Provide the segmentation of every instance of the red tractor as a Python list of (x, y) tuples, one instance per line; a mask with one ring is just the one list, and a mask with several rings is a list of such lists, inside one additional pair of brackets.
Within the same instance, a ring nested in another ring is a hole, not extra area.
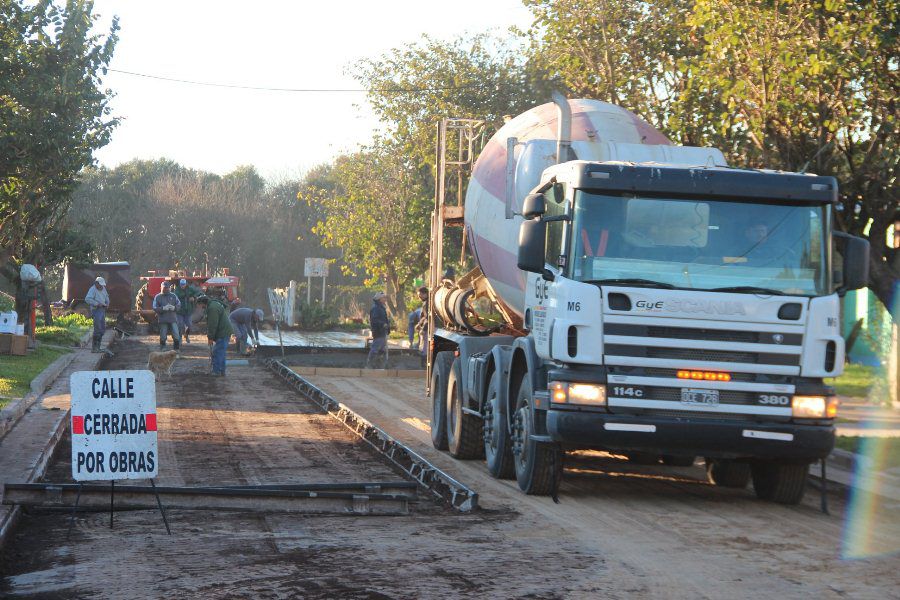
[(143, 283), (135, 298), (135, 312), (139, 313), (143, 320), (152, 325), (156, 323), (158, 317), (152, 308), (152, 301), (156, 294), (160, 293), (163, 281), (170, 281), (174, 290), (182, 278), (187, 280), (188, 284), (199, 289), (208, 296), (221, 298), (230, 306), (238, 297), (238, 290), (240, 279), (235, 276), (230, 276), (228, 268), (222, 268), (215, 275), (195, 273), (191, 274), (183, 270), (155, 271), (150, 271), (148, 275), (140, 278)]

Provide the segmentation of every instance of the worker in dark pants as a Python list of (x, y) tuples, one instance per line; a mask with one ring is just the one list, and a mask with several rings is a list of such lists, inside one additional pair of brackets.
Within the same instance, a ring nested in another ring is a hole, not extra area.
[(189, 336), (193, 311), (194, 311), (196, 298), (200, 293), (194, 286), (190, 285), (186, 279), (182, 278), (173, 292), (178, 298), (181, 305), (177, 312), (177, 320), (181, 336), (185, 343), (190, 343)]
[(177, 296), (171, 292), (171, 282), (165, 280), (162, 284), (162, 291), (154, 297), (152, 306), (158, 317), (160, 350), (165, 348), (168, 335), (171, 331), (173, 342), (173, 346), (176, 351), (180, 349), (181, 337), (177, 321), (177, 312), (180, 308), (181, 304)]
[(382, 368), (386, 368), (387, 364), (387, 337), (390, 331), (390, 322), (387, 315), (386, 306), (387, 298), (385, 292), (377, 292), (373, 298), (373, 303), (369, 314), (371, 334), (373, 339), (370, 351), (368, 354), (365, 368), (375, 368), (376, 361), (381, 360)]
[(211, 349), (212, 374), (218, 376), (224, 376), (226, 367), (226, 351), (228, 342), (232, 333), (231, 326), (225, 308), (223, 304), (204, 295), (197, 297), (197, 304), (205, 309), (205, 316), (207, 323), (207, 331), (208, 343)]
[(104, 277), (97, 276), (94, 284), (86, 294), (85, 301), (89, 307), (93, 323), (93, 335), (92, 352), (96, 353), (101, 352), (101, 344), (102, 338), (105, 332), (105, 315), (110, 301)]
[(253, 309), (249, 307), (243, 307), (233, 310), (228, 316), (233, 332), (237, 339), (237, 350), (239, 354), (245, 354), (245, 350), (248, 342), (248, 336), (251, 343), (259, 344), (259, 323), (262, 321), (264, 314), (261, 309)]

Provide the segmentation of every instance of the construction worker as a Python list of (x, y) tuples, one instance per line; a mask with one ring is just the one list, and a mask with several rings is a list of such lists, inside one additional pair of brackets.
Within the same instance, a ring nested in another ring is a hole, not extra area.
[(101, 352), (101, 344), (102, 338), (105, 332), (105, 321), (106, 311), (109, 306), (110, 301), (108, 292), (106, 289), (106, 283), (104, 277), (98, 276), (95, 280), (94, 284), (86, 294), (85, 301), (88, 305), (90, 309), (93, 322), (93, 335), (92, 352), (96, 353)]
[(226, 367), (226, 350), (228, 342), (233, 332), (223, 304), (204, 295), (200, 295), (197, 299), (198, 305), (205, 309), (205, 316), (207, 323), (207, 332), (208, 344), (211, 348), (212, 374), (218, 376), (224, 376)]
[[(427, 313), (427, 305), (429, 294), (427, 286), (420, 286), (417, 291), (418, 298), (422, 303), (422, 305), (408, 314), (408, 335), (409, 347), (413, 349), (418, 347), (413, 345), (415, 333), (420, 330), (419, 325), (423, 315)], [(422, 339), (421, 333), (419, 342), (421, 345)]]
[(367, 357), (366, 368), (374, 368), (375, 361), (379, 355), (383, 355), (382, 369), (387, 367), (387, 337), (391, 328), (386, 309), (387, 297), (384, 292), (380, 291), (373, 296), (373, 303), (369, 315), (371, 334), (373, 339), (371, 347)]
[(264, 314), (261, 309), (254, 309), (247, 307), (243, 307), (232, 310), (228, 317), (232, 328), (237, 339), (237, 349), (239, 354), (244, 354), (248, 338), (257, 345), (259, 344), (259, 323), (263, 321)]
[(171, 282), (167, 280), (162, 282), (162, 291), (154, 297), (152, 307), (158, 316), (160, 350), (165, 348), (169, 332), (171, 332), (173, 342), (173, 346), (176, 351), (180, 349), (181, 338), (177, 320), (177, 311), (181, 308), (181, 304), (177, 296), (171, 292)]
[(183, 339), (185, 343), (190, 343), (189, 336), (192, 323), (192, 316), (195, 308), (196, 298), (200, 292), (193, 286), (188, 284), (187, 280), (182, 278), (173, 292), (178, 298), (181, 304), (177, 312), (177, 322)]

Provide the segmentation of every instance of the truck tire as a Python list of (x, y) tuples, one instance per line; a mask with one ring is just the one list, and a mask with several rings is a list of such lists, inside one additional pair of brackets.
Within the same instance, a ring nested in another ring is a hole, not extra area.
[(453, 359), (447, 384), (446, 407), (447, 442), (449, 453), (457, 459), (475, 459), (484, 457), (483, 430), (483, 422), (479, 417), (466, 413), (462, 410), (464, 405), (464, 397), (460, 358)]
[(498, 479), (511, 479), (515, 477), (515, 467), (513, 462), (512, 443), (507, 422), (507, 409), (504, 403), (500, 402), (499, 394), (501, 378), (500, 372), (495, 370), (491, 376), (488, 386), (484, 406), (484, 413), (485, 417), (483, 422), (484, 438), (484, 450), (487, 468), (491, 476)]
[(517, 482), (522, 491), (530, 495), (549, 495), (554, 492), (557, 482), (557, 477), (561, 476), (559, 449), (554, 445), (535, 441), (532, 437), (535, 433), (530, 382), (526, 371), (519, 387), (514, 418), (513, 444), (514, 464)]
[(765, 462), (759, 462), (752, 465), (752, 478), (754, 490), (758, 498), (784, 504), (794, 505), (799, 503), (804, 496), (809, 468), (808, 463), (790, 463), (786, 464)]
[(695, 463), (696, 456), (662, 455), (662, 463), (668, 466), (683, 467), (690, 467)]
[(727, 459), (706, 459), (707, 479), (710, 483), (720, 487), (738, 488), (743, 489), (748, 485), (751, 475), (751, 469), (749, 464), (744, 462), (738, 462)]
[(447, 386), (450, 370), (454, 357), (452, 352), (445, 351), (436, 354), (432, 370), (431, 392), (432, 402), (431, 436), (433, 445), (438, 450), (448, 450), (446, 418), (446, 404)]

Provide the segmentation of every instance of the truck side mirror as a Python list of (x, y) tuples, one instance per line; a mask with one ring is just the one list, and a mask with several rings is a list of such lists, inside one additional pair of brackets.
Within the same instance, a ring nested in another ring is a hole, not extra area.
[(865, 288), (868, 282), (869, 270), (869, 243), (866, 239), (841, 232), (833, 232), (838, 251), (843, 257), (843, 269), (841, 275), (841, 284), (837, 291), (839, 295), (844, 295), (847, 291)]
[(541, 192), (527, 195), (523, 203), (522, 215), (526, 219), (532, 219), (543, 215), (546, 211), (546, 201), (544, 196)]
[(545, 262), (546, 224), (539, 220), (526, 220), (521, 223), (518, 242), (518, 256), (517, 265), (519, 269), (530, 272), (543, 273)]

